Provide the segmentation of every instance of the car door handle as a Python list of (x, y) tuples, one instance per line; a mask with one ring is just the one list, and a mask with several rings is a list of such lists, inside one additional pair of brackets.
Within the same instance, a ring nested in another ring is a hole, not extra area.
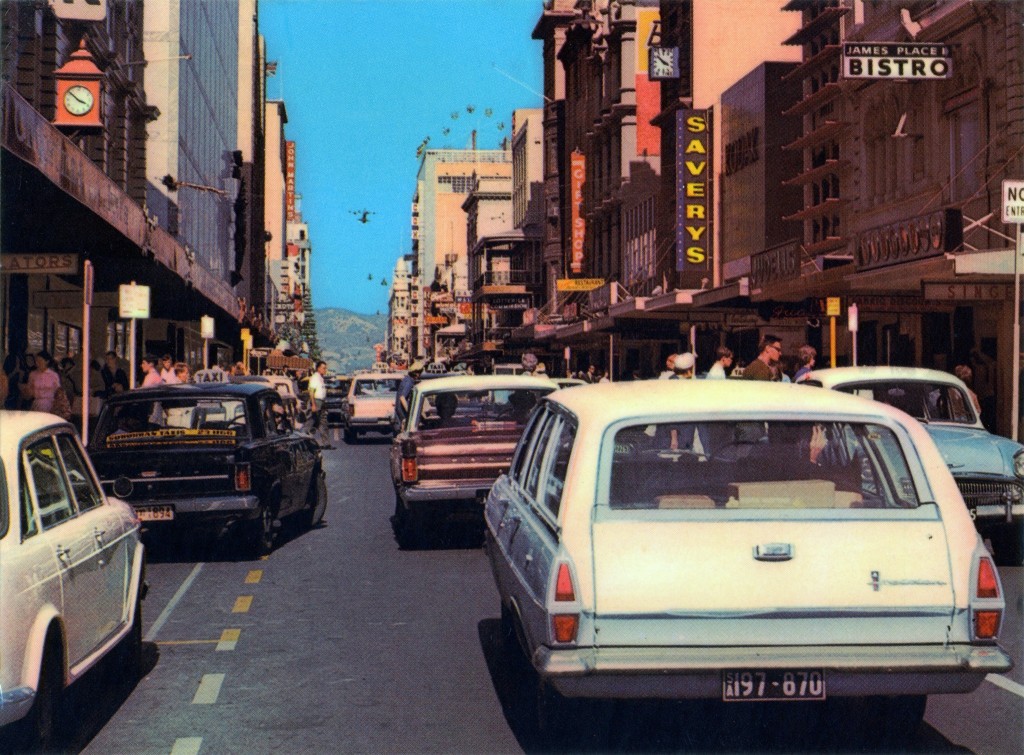
[(787, 543), (768, 543), (755, 546), (753, 550), (755, 560), (769, 562), (787, 561), (793, 559), (793, 548), (791, 544)]
[(97, 528), (94, 528), (94, 537), (100, 547), (104, 545), (104, 537), (106, 533), (106, 530), (101, 530)]
[(70, 560), (70, 550), (69, 548), (58, 545), (56, 549), (56, 555), (58, 559), (62, 561), (69, 562)]

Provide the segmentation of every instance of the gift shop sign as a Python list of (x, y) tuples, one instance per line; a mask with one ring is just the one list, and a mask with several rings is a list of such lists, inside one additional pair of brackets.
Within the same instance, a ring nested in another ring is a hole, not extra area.
[(709, 223), (711, 206), (709, 185), (711, 165), (710, 157), (712, 141), (710, 125), (710, 112), (706, 110), (680, 109), (676, 114), (676, 270), (681, 271), (696, 267), (702, 269), (706, 268), (709, 260)]
[(570, 171), (571, 205), (571, 255), (570, 270), (575, 274), (582, 274), (585, 252), (586, 222), (582, 215), (583, 189), (586, 177), (586, 158), (584, 154), (578, 151), (574, 151), (571, 156)]

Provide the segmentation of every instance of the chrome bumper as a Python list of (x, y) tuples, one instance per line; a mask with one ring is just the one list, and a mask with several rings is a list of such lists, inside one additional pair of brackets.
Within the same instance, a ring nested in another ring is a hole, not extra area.
[(722, 671), (745, 669), (822, 669), (825, 674), (827, 696), (894, 695), (970, 692), (977, 688), (988, 674), (1005, 672), (1013, 667), (1012, 659), (1000, 647), (960, 644), (943, 646), (865, 646), (686, 648), (610, 648), (554, 649), (543, 645), (533, 653), (532, 662), (538, 673), (564, 695), (574, 697), (639, 698), (722, 698)]
[(464, 502), (468, 504), (478, 504), (481, 509), (491, 486), (494, 481), (486, 480), (473, 480), (469, 481), (461, 481), (457, 484), (418, 485), (401, 488), (400, 493), (401, 497), (408, 503), (441, 502)]
[(230, 496), (213, 496), (182, 499), (166, 498), (146, 500), (133, 500), (128, 503), (134, 507), (163, 506), (172, 506), (176, 515), (223, 517), (242, 515), (243, 517), (253, 514), (259, 509), (260, 499), (254, 495), (232, 495)]

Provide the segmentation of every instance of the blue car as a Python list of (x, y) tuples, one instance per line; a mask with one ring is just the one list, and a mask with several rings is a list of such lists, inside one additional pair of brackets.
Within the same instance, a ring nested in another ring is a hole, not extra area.
[(1024, 518), (1024, 445), (986, 431), (973, 405), (967, 386), (954, 375), (931, 369), (900, 367), (841, 367), (810, 372), (806, 383), (870, 398), (894, 406), (921, 421), (937, 445), (954, 477), (979, 532), (990, 539), (997, 558), (1004, 564), (1020, 565), (1022, 558), (1022, 522)]

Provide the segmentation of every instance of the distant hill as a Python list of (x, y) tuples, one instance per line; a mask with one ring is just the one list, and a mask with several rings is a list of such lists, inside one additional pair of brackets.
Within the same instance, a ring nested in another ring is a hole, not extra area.
[(355, 369), (369, 369), (375, 360), (374, 344), (385, 343), (387, 314), (364, 315), (338, 308), (315, 309), (318, 342), (324, 359), (331, 373), (351, 374)]

